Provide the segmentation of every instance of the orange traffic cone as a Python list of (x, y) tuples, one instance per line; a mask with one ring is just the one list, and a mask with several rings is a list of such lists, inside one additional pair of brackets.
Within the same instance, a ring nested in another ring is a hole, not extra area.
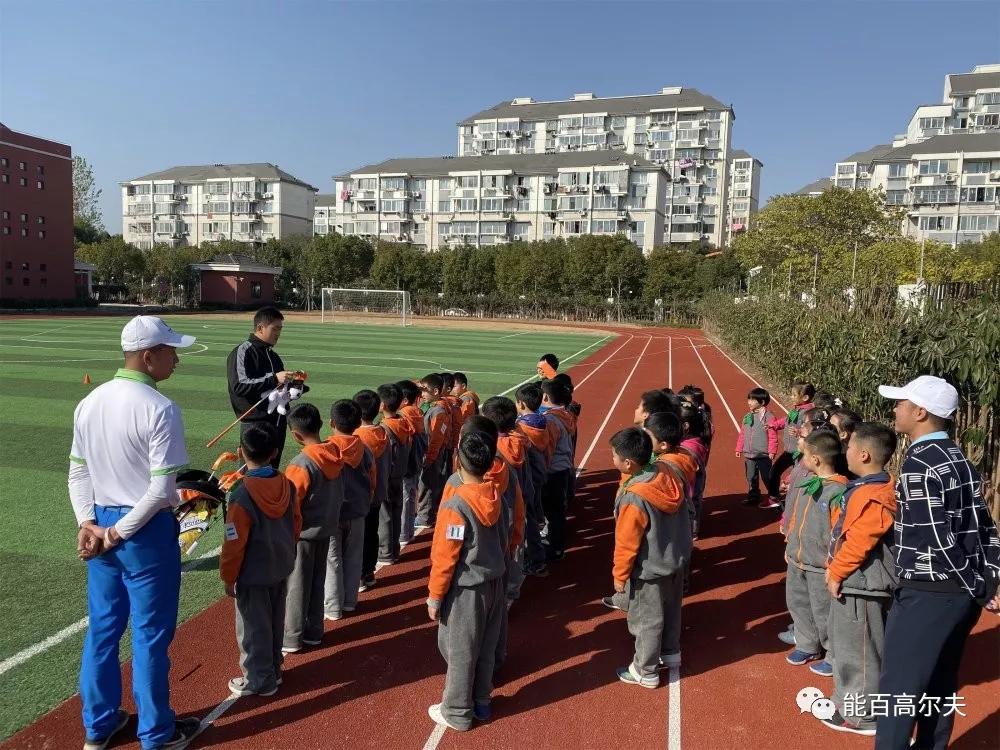
[(85, 373), (82, 383), (88, 385), (92, 383), (89, 373)]

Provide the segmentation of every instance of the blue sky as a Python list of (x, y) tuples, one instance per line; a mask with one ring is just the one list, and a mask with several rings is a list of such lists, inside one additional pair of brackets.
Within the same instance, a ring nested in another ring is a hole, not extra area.
[(557, 100), (585, 90), (601, 95), (648, 94), (670, 84), (696, 88), (735, 107), (734, 143), (764, 161), (762, 195), (791, 191), (830, 172), (836, 159), (901, 133), (916, 105), (940, 100), (945, 73), (969, 71), (976, 63), (1000, 62), (1000, 5), (989, 2), (808, 2), (615, 2), (515, 2), (511, 0), (446, 2), (296, 2), (153, 0), (134, 2), (0, 2), (0, 118), (10, 127), (67, 143), (91, 162), (103, 194), (102, 206), (108, 230), (120, 231), (119, 181), (178, 164), (270, 161), (329, 193), (332, 175), (391, 156), (455, 154), (458, 119), (516, 95)]

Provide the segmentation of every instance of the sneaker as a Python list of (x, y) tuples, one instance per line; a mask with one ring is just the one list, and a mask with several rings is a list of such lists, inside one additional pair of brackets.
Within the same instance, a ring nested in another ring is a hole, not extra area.
[(659, 665), (661, 669), (674, 668), (679, 668), (681, 665), (681, 652), (678, 651), (673, 653), (661, 653), (659, 659)]
[(489, 702), (481, 703), (477, 702), (474, 703), (473, 714), (475, 719), (482, 722), (488, 721), (491, 717), (491, 706)]
[(546, 552), (546, 561), (548, 562), (561, 561), (565, 556), (565, 550), (557, 550), (547, 549)]
[(173, 736), (166, 743), (156, 746), (155, 750), (181, 750), (187, 746), (201, 730), (202, 726), (200, 720), (196, 718), (187, 718), (175, 720), (175, 731)]
[(284, 654), (298, 653), (302, 650), (302, 646), (284, 646), (284, 644), (281, 648), (281, 652)]
[(418, 534), (424, 530), (430, 528), (430, 524), (426, 521), (422, 521), (418, 520), (415, 524), (414, 528), (415, 530), (415, 534)]
[(376, 584), (376, 578), (373, 572), (362, 578), (358, 589), (359, 593), (365, 592), (374, 588)]
[(95, 738), (87, 737), (83, 746), (84, 750), (104, 750), (115, 736), (127, 726), (130, 716), (128, 712), (122, 708), (118, 708), (116, 714), (116, 723), (108, 735), (102, 738)]
[(247, 679), (243, 677), (230, 679), (228, 686), (232, 694), (237, 695), (242, 697), (254, 695), (258, 695), (264, 697), (268, 697), (274, 695), (277, 691), (277, 684), (273, 687), (267, 690), (259, 690), (250, 688)]
[(381, 559), (377, 560), (375, 567), (377, 571), (388, 566), (395, 564), (397, 561), (397, 559), (393, 558), (391, 559)]
[(602, 603), (607, 607), (614, 610), (627, 611), (618, 605), (615, 600), (614, 596), (606, 596), (601, 599)]
[(617, 675), (619, 680), (624, 683), (643, 687), (649, 689), (656, 689), (659, 685), (659, 676), (647, 677), (641, 677), (635, 672), (634, 668), (630, 663), (629, 667), (617, 669)]
[(806, 652), (797, 648), (786, 655), (786, 661), (790, 664), (797, 666), (803, 665), (813, 661), (821, 660), (821, 655), (817, 653)]
[(343, 612), (347, 613), (354, 612), (356, 608), (355, 604), (349, 605), (345, 604), (344, 606), (343, 604)]
[(538, 563), (534, 565), (526, 567), (525, 571), (525, 575), (542, 578), (549, 576), (549, 570), (545, 563)]
[(756, 496), (751, 496), (749, 495), (742, 501), (742, 505), (747, 506), (758, 504), (760, 502), (760, 498)]
[(441, 703), (429, 706), (428, 710), (428, 714), (433, 721), (438, 724), (447, 727), (456, 731), (465, 731), (467, 730), (449, 722), (443, 715), (441, 711)]
[(814, 663), (809, 666), (810, 671), (818, 675), (826, 677), (833, 677), (833, 666), (825, 658), (824, 660)]
[(318, 646), (322, 644), (322, 639), (309, 639), (303, 638), (303, 644), (307, 646)]
[(782, 642), (788, 645), (795, 646), (796, 644), (795, 638), (793, 630), (787, 630), (778, 634), (778, 639)]
[(343, 614), (339, 612), (334, 613), (324, 613), (324, 619), (330, 621), (335, 621), (339, 620), (343, 618)]
[(876, 727), (873, 725), (864, 725), (855, 723), (844, 718), (839, 712), (835, 712), (831, 719), (822, 721), (822, 724), (836, 731), (853, 733), (865, 736), (876, 736)]
[(760, 509), (775, 509), (781, 507), (780, 503), (776, 502), (772, 497), (769, 496), (764, 498), (758, 503), (757, 507)]

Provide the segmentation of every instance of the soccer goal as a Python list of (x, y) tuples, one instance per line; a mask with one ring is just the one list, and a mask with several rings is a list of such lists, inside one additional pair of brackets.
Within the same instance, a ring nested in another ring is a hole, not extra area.
[(352, 314), (368, 314), (399, 318), (402, 326), (409, 325), (412, 314), (408, 291), (391, 290), (338, 288), (321, 288), (321, 322), (333, 322), (338, 315), (342, 316)]

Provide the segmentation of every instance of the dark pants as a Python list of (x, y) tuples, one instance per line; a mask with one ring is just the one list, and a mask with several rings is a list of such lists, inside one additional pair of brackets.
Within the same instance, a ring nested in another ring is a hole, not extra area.
[(362, 564), (362, 574), (364, 578), (374, 574), (379, 554), (379, 529), (382, 504), (378, 503), (372, 507), (365, 519)]
[[(947, 593), (926, 591), (902, 586), (895, 591), (885, 630), (885, 645), (878, 694), (889, 696), (888, 711), (881, 710), (877, 720), (876, 750), (908, 750), (914, 724), (918, 726), (914, 748), (941, 750), (947, 748), (954, 722), (954, 709), (946, 708), (948, 699), (958, 691), (958, 671), (966, 641), (983, 610), (964, 592)], [(913, 715), (897, 716), (892, 696), (907, 694), (918, 708)], [(919, 700), (923, 695), (940, 699), (930, 711), (920, 709)]]
[(564, 551), (566, 544), (566, 515), (567, 495), (569, 487), (569, 476), (572, 472), (571, 468), (550, 473), (547, 477), (546, 481), (542, 488), (542, 503), (544, 512), (548, 525), (548, 531), (545, 542), (550, 554)]
[(400, 554), (400, 541), (404, 499), (402, 478), (389, 476), (387, 498), (383, 503), (380, 510), (378, 530), (379, 547), (378, 552), (378, 560), (385, 562), (394, 562)]
[(450, 450), (443, 450), (433, 463), (422, 467), (417, 491), (416, 506), (416, 521), (417, 525), (433, 527), (436, 521), (437, 513), (446, 480), (450, 474), (450, 465), (451, 455)]
[(772, 467), (772, 463), (768, 455), (751, 458), (745, 458), (745, 464), (746, 476), (748, 484), (748, 498), (752, 500), (759, 500), (761, 495), (758, 480), (759, 477), (766, 490), (769, 485)]
[(770, 475), (766, 482), (768, 493), (774, 498), (778, 498), (780, 493), (780, 486), (782, 475), (795, 464), (791, 453), (786, 451), (777, 456), (773, 464), (770, 468)]
[[(272, 468), (278, 469), (286, 439), (287, 427), (287, 421), (285, 417), (276, 414), (270, 416), (266, 419), (254, 421), (245, 421), (240, 424), (240, 434), (241, 438), (247, 429), (252, 426), (266, 423), (276, 428), (277, 436), (277, 453), (271, 463)], [(278, 417), (276, 422), (274, 417)]]

